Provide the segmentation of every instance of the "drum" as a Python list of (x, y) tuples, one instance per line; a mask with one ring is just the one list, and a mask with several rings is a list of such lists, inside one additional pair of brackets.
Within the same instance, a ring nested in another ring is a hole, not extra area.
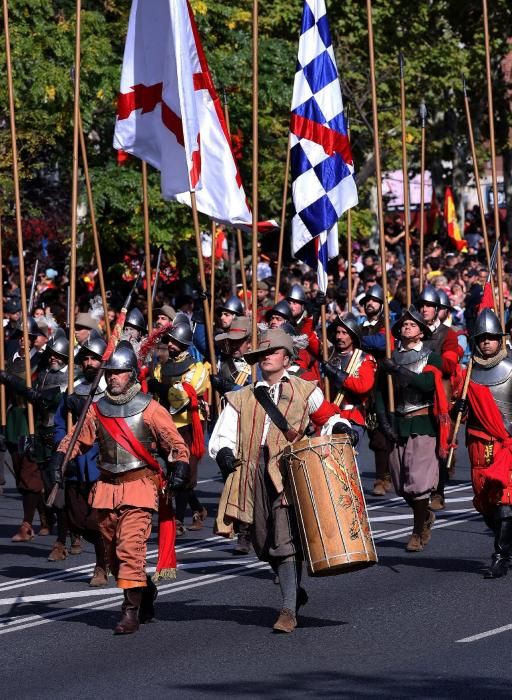
[(322, 576), (346, 573), (371, 566), (378, 561), (365, 504), (364, 497), (353, 448), (346, 435), (341, 434), (304, 439), (286, 448), (284, 454), (289, 476), (288, 492), (295, 509), (304, 554), (310, 576)]

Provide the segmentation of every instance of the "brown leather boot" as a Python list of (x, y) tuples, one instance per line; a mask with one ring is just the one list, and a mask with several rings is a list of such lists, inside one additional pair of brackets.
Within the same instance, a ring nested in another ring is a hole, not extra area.
[(421, 540), (423, 547), (430, 541), (432, 533), (432, 529), (436, 518), (435, 513), (430, 511), (424, 524), (421, 536)]
[(67, 550), (64, 544), (57, 540), (54, 544), (49, 556), (48, 557), (48, 561), (54, 562), (59, 561), (64, 561), (67, 557)]
[(122, 613), (121, 619), (114, 629), (114, 634), (118, 635), (131, 634), (139, 630), (139, 613), (142, 597), (143, 588), (133, 588), (131, 589), (124, 590), (124, 601), (121, 609)]
[(435, 493), (431, 495), (430, 510), (435, 511), (440, 511), (445, 509), (445, 505), (444, 496), (438, 493)]
[(250, 552), (251, 546), (251, 538), (249, 532), (239, 532), (237, 538), (237, 544), (234, 549), (233, 552), (234, 555), (246, 555)]
[(94, 569), (93, 575), (89, 582), (89, 587), (100, 587), (104, 586), (108, 584), (108, 576), (107, 571), (103, 568), (97, 565)]
[(280, 613), (279, 617), (273, 627), (274, 631), (282, 632), (287, 633), (291, 633), (297, 626), (297, 622), (296, 617), (294, 612), (286, 608), (283, 608)]
[(200, 530), (203, 526), (207, 516), (207, 510), (203, 505), (201, 511), (197, 511), (193, 513), (192, 524), (187, 528), (190, 530)]
[(386, 474), (384, 478), (384, 485), (386, 492), (389, 492), (393, 490), (393, 485), (390, 474)]
[(186, 532), (187, 530), (181, 521), (176, 520), (176, 537), (178, 537), (183, 536)]
[(38, 536), (49, 536), (51, 533), (51, 526), (48, 519), (47, 514), (44, 508), (42, 508), (37, 512), (39, 512), (40, 522), (40, 528), (38, 532)]
[(11, 542), (28, 542), (34, 539), (35, 535), (32, 527), (30, 523), (23, 521), (18, 531), (12, 538)]
[(385, 484), (384, 480), (378, 479), (374, 482), (374, 486), (372, 492), (371, 492), (373, 496), (384, 496), (386, 495), (386, 491)]
[(71, 545), (70, 552), (68, 552), (72, 555), (77, 555), (81, 554), (82, 550), (81, 545), (81, 539), (80, 535), (72, 535), (71, 540)]
[(423, 550), (423, 546), (421, 538), (417, 533), (413, 533), (410, 538), (406, 546), (406, 552), (419, 552)]

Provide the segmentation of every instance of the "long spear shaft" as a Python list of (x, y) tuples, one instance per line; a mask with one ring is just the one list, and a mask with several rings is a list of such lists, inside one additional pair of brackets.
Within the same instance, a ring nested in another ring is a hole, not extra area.
[(475, 146), (470, 108), (465, 79), (463, 78), (463, 91), (466, 119), (467, 119), (469, 140), (473, 165), (473, 170), (480, 212), (480, 216), (481, 224), (484, 240), (487, 263), (488, 268), (490, 271), (491, 258), (487, 226), (485, 215), (484, 205), (480, 182), (479, 168)]
[[(8, 88), (13, 168), (13, 178), (15, 202), (15, 212), (20, 281), (20, 297), (22, 314), (23, 330), (25, 380), (28, 388), (32, 387), (30, 354), (28, 332), (28, 324), (27, 301), (25, 283), (25, 268), (23, 252), (23, 240), (21, 214), (21, 203), (19, 182), (18, 158), (15, 113), (14, 91), (13, 84), (11, 54), (8, 6), (7, 0), (3, 0), (3, 9)], [(30, 436), (34, 436), (34, 415), (32, 403), (27, 402), (27, 413), (28, 431)]]
[[(240, 262), (240, 267), (245, 313), (247, 314), (249, 310), (248, 307), (248, 293), (246, 272), (245, 268), (243, 243), (241, 230), (238, 228), (236, 231), (236, 238), (238, 255)], [(228, 134), (231, 142), (230, 120), (228, 103), (226, 91), (224, 91), (224, 111)]]
[(151, 332), (153, 319), (152, 314), (151, 262), (150, 241), (149, 209), (148, 194), (148, 189), (147, 166), (146, 162), (142, 160), (142, 178), (143, 200), (144, 234), (145, 260), (146, 291), (147, 307), (147, 319), (149, 332)]
[(217, 227), (213, 219), (211, 222), (211, 264), (210, 287), (210, 315), (213, 320), (214, 315), (215, 305), (215, 270), (216, 260), (215, 256), (216, 252), (216, 243)]
[(88, 204), (93, 235), (93, 240), (100, 292), (104, 313), (105, 329), (107, 340), (110, 338), (110, 327), (108, 317), (108, 307), (101, 254), (99, 243), (99, 237), (96, 219), (94, 202), (88, 164), (88, 160), (87, 151), (80, 111), (79, 114), (79, 134), (83, 168), (88, 200)]
[(35, 293), (36, 289), (37, 279), (39, 265), (39, 261), (40, 260), (36, 259), (34, 267), (31, 286), (29, 298), (28, 303), (28, 315), (31, 315), (33, 311), (35, 299)]
[[(253, 67), (252, 80), (253, 144), (252, 155), (253, 159), (252, 184), (252, 294), (252, 347), (257, 348), (257, 335), (258, 331), (257, 322), (257, 267), (258, 245), (258, 218), (259, 214), (258, 199), (258, 152), (259, 148), (258, 137), (258, 111), (259, 107), (258, 98), (258, 82), (259, 78), (258, 69), (258, 0), (253, 0), (252, 23), (253, 27), (252, 44), (252, 61)], [(256, 367), (254, 364), (252, 373), (254, 382), (256, 374)]]
[[(353, 295), (352, 266), (352, 220), (351, 207), (347, 211), (347, 272), (348, 276), (347, 285), (347, 310), (352, 313)], [(350, 143), (350, 126), (349, 105), (347, 105), (347, 117), (346, 115), (347, 123), (347, 135)]]
[[(70, 346), (68, 366), (68, 395), (72, 395), (74, 388), (74, 357), (75, 321), (76, 277), (77, 254), (78, 178), (78, 161), (80, 118), (80, 71), (81, 49), (81, 0), (76, 0), (76, 28), (74, 74), (74, 106), (73, 129), (73, 159), (72, 182), (71, 213), (71, 234), (70, 279), (69, 322), (69, 336)], [(68, 431), (72, 426), (72, 415), (68, 411)]]
[[(386, 357), (391, 357), (390, 326), (388, 298), (388, 291), (385, 254), (385, 240), (382, 193), (381, 164), (376, 85), (372, 12), (372, 0), (367, 0), (367, 18), (371, 84), (375, 162), (376, 174), (378, 215), (380, 250), (382, 273), (383, 303), (385, 329)], [(394, 413), (394, 395), (391, 375), (388, 375), (388, 399), (390, 412)]]
[[(157, 291), (160, 272), (161, 267), (162, 251), (162, 247), (160, 247), (158, 251), (158, 255), (157, 260), (155, 271), (155, 279), (153, 284), (151, 300), (151, 306), (154, 306)], [(152, 328), (148, 323), (148, 329), (151, 333)]]
[(283, 252), (284, 236), (286, 217), (287, 198), (288, 194), (289, 174), (291, 158), (291, 137), (289, 134), (288, 138), (284, 181), (283, 186), (280, 229), (278, 250), (278, 254), (276, 275), (275, 294), (274, 302), (277, 304), (279, 297)]
[(496, 162), (493, 98), (489, 35), (487, 0), (482, 0), (486, 65), (487, 92), (488, 98), (488, 113), (492, 176), (493, 194), (493, 206), (495, 233), (498, 244), (497, 257), (497, 273), (499, 314), (502, 327), (504, 328), (505, 323), (504, 312), (503, 278), (500, 227)]
[(424, 198), (425, 176), (425, 146), (427, 110), (423, 100), (420, 105), (421, 135), (420, 168), (420, 240), (419, 263), (419, 274), (420, 290), (423, 290), (424, 280), (424, 237), (425, 233), (424, 228), (424, 218), (425, 202)]
[(409, 225), (410, 217), (409, 194), (409, 184), (407, 158), (407, 140), (406, 117), (406, 105), (405, 88), (404, 65), (403, 55), (400, 51), (399, 56), (400, 88), (401, 100), (401, 120), (402, 142), (402, 161), (403, 183), (404, 213), (404, 227), (405, 235), (404, 239), (405, 253), (406, 293), (407, 306), (409, 307), (412, 303), (411, 286), (410, 247), (410, 234)]

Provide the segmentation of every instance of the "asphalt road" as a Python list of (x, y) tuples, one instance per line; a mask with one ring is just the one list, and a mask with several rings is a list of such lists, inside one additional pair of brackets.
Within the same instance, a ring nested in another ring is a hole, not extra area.
[[(304, 578), (311, 599), (300, 617), (300, 626), (291, 636), (272, 633), (280, 602), (279, 587), (274, 584), (269, 570), (252, 556), (237, 558), (232, 555), (233, 544), (212, 535), (212, 516), (206, 528), (178, 539), (180, 570), (177, 581), (160, 585), (156, 621), (142, 627), (136, 635), (113, 637), (111, 630), (118, 618), (121, 596), (111, 583), (107, 589), (88, 589), (93, 559), (89, 545), (82, 554), (57, 564), (46, 561), (53, 537), (39, 538), (25, 545), (9, 542), (21, 519), (21, 504), (10, 477), (4, 496), (0, 498), (0, 660), (2, 696), (14, 698), (217, 698), (293, 698), (311, 696), (341, 698), (511, 698), (510, 675), (512, 630), (511, 577), (489, 582), (481, 577), (492, 552), (492, 536), (472, 508), (467, 455), (460, 447), (456, 479), (448, 486), (448, 507), (437, 519), (431, 542), (423, 553), (409, 554), (403, 550), (413, 523), (408, 509), (396, 497), (367, 499), (380, 560), (378, 566), (359, 572), (323, 579)], [(213, 462), (205, 460), (201, 473), (200, 495), (213, 516), (221, 486)], [(370, 488), (373, 459), (363, 444), (359, 458), (364, 485)], [(148, 565), (155, 566), (155, 542), (153, 536)]]

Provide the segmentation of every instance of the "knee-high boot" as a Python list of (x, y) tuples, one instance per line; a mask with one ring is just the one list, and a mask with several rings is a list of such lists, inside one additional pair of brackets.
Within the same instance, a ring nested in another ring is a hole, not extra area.
[(512, 518), (507, 518), (496, 521), (495, 540), (494, 544), (495, 548), (495, 552), (493, 555), (491, 565), (484, 575), (484, 578), (490, 579), (504, 577), (508, 572), (508, 568), (511, 562), (512, 546)]
[(141, 605), (143, 588), (138, 588), (124, 589), (124, 601), (121, 609), (122, 615), (121, 619), (114, 629), (114, 634), (119, 635), (130, 634), (139, 630), (139, 610)]

